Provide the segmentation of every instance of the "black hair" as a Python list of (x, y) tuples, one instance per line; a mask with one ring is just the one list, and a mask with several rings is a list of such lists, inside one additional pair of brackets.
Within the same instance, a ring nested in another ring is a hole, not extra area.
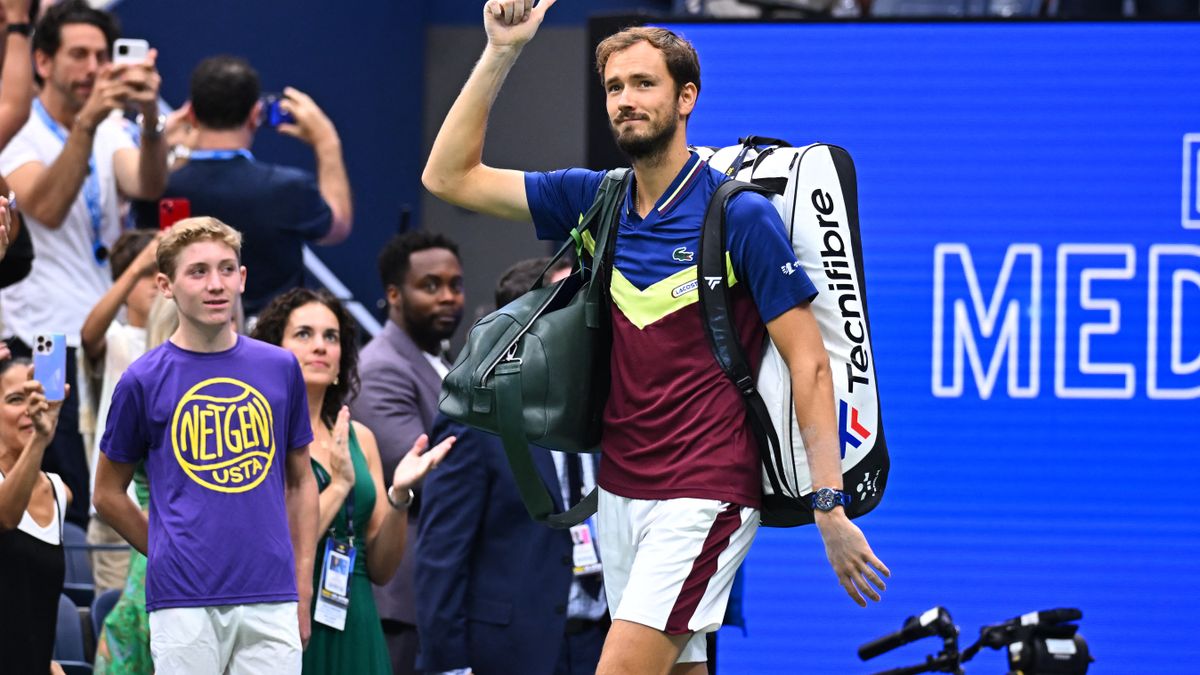
[(156, 231), (151, 229), (134, 229), (124, 231), (113, 244), (110, 254), (110, 264), (113, 281), (117, 281), (143, 249), (153, 241), (156, 235)]
[(193, 71), (190, 82), (190, 99), (193, 113), (200, 124), (210, 129), (223, 130), (238, 128), (246, 122), (260, 96), (261, 86), (258, 73), (244, 58), (228, 55), (219, 55), (203, 59)]
[(252, 338), (276, 345), (281, 345), (290, 315), (298, 308), (311, 303), (318, 303), (330, 309), (338, 321), (341, 352), (338, 381), (327, 388), (321, 406), (321, 419), (327, 426), (332, 427), (342, 406), (357, 396), (361, 384), (357, 369), (358, 355), (358, 325), (340, 301), (326, 290), (312, 290), (305, 288), (295, 288), (275, 298), (258, 316), (257, 322), (251, 334)]
[(32, 366), (33, 364), (31, 359), (26, 357), (14, 357), (0, 362), (0, 376), (3, 376), (11, 367), (20, 365), (23, 366)]
[(381, 284), (385, 289), (389, 286), (401, 287), (410, 267), (410, 258), (413, 253), (424, 250), (438, 248), (449, 250), (461, 261), (457, 245), (445, 235), (423, 230), (414, 230), (395, 236), (386, 243), (378, 258), (378, 265)]
[[(120, 27), (115, 15), (93, 8), (83, 0), (69, 0), (51, 6), (37, 23), (32, 39), (32, 49), (54, 57), (61, 47), (63, 26), (70, 24), (88, 24), (97, 27), (104, 35), (108, 50), (111, 51), (113, 44), (120, 36)], [(35, 72), (35, 79), (39, 85), (43, 84), (43, 78)], [(16, 17), (10, 17), (8, 21), (16, 21)]]
[[(528, 292), (541, 276), (542, 272), (550, 261), (550, 257), (543, 257), (520, 261), (512, 265), (502, 274), (497, 284), (494, 296), (496, 307), (501, 308)], [(572, 265), (572, 261), (565, 257), (560, 259), (547, 271), (548, 275), (563, 269), (569, 269)]]

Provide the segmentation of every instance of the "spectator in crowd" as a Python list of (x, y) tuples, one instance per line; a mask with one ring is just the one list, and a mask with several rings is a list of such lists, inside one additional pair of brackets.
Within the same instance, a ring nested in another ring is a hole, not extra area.
[[(46, 10), (33, 37), (33, 52), (37, 77), (42, 86), (33, 103), (33, 114), (0, 155), (0, 170), (15, 193), (37, 254), (28, 277), (0, 292), (0, 312), (14, 355), (30, 354), (28, 346), (36, 333), (64, 333), (68, 339), (67, 380), (76, 385), (76, 351), (83, 320), (112, 283), (107, 253), (122, 230), (119, 196), (155, 199), (166, 184), (166, 154), (157, 111), (159, 81), (153, 49), (143, 64), (111, 65), (110, 50), (119, 32), (114, 18), (80, 0), (69, 0)], [(68, 519), (86, 528), (89, 486), (87, 458), (79, 431), (79, 396), (68, 398), (61, 412), (59, 431), (46, 455), (46, 468), (59, 472), (77, 497), (68, 513)], [(141, 149), (136, 148), (122, 118), (111, 114), (130, 106), (142, 113)]]
[[(164, 197), (189, 199), (192, 216), (212, 216), (237, 228), (244, 236), (243, 262), (255, 273), (249, 276), (243, 301), (247, 315), (255, 316), (272, 298), (303, 283), (302, 245), (309, 241), (328, 246), (344, 241), (352, 229), (352, 199), (339, 136), (333, 123), (308, 95), (287, 87), (278, 106), (296, 121), (278, 125), (279, 132), (299, 139), (313, 148), (317, 169), (316, 178), (303, 170), (256, 161), (249, 149), (265, 116), (258, 73), (245, 60), (230, 56), (216, 56), (203, 60), (193, 71), (191, 80), (190, 121), (196, 129), (188, 162), (170, 176)], [(139, 223), (146, 228), (157, 224)]]
[[(146, 334), (147, 318), (152, 304), (159, 294), (156, 282), (156, 230), (131, 230), (123, 233), (114, 244), (110, 261), (114, 283), (88, 315), (81, 329), (84, 371), (89, 374), (89, 382), (99, 382), (98, 398), (93, 397), (96, 427), (89, 453), (89, 465), (93, 487), (100, 440), (103, 434), (113, 391), (119, 378), (129, 366), (146, 351)], [(125, 586), (130, 554), (127, 550), (95, 550), (91, 554), (96, 594)], [(87, 532), (89, 544), (104, 545), (125, 544), (118, 533), (97, 517), (93, 506)], [(122, 307), (126, 310), (124, 323), (115, 320)]]
[[(379, 256), (379, 269), (388, 304), (388, 319), (382, 332), (363, 348), (361, 368), (362, 390), (350, 405), (355, 418), (376, 432), (384, 475), (391, 475), (419, 436), (431, 433), (442, 379), (450, 367), (443, 357), (443, 341), (453, 335), (463, 315), (463, 275), (456, 244), (443, 235), (417, 230), (392, 237)], [(415, 557), (408, 545), (399, 571), (393, 580), (375, 591), (394, 672), (398, 675), (414, 674), (418, 646), (413, 573)], [(417, 515), (420, 508), (420, 494), (409, 512), (408, 542), (417, 540)]]
[[(533, 521), (526, 512), (499, 438), (439, 416), (434, 428), (434, 439), (450, 433), (458, 437), (456, 449), (424, 483), (421, 534), (417, 543), (416, 580), (420, 653), (417, 666), (424, 672), (485, 675), (592, 675), (595, 671), (608, 626), (607, 607), (602, 591), (599, 562), (587, 558), (595, 555), (593, 530), (588, 522), (568, 531), (549, 528)], [(594, 487), (595, 457), (556, 452), (531, 446), (531, 457), (560, 509), (576, 502)], [(548, 263), (547, 258), (519, 262), (504, 273), (496, 290), (496, 306), (504, 306), (530, 289)], [(569, 263), (551, 271), (551, 282), (569, 273)], [(573, 539), (582, 540), (577, 550)]]
[[(136, 361), (123, 375), (114, 392), (96, 478), (96, 507), (99, 515), (148, 558), (146, 592), (155, 673), (301, 672), (302, 643), (308, 639), (310, 585), (296, 582), (312, 573), (317, 517), (317, 493), (309, 459), (310, 429), (303, 376), (293, 354), (232, 332), (235, 303), (243, 288), (247, 269), (239, 264), (240, 234), (220, 221), (203, 217), (181, 220), (161, 238), (157, 252), (159, 290), (177, 306), (180, 326), (167, 342)], [(146, 515), (125, 493), (138, 463), (144, 461), (149, 482), (151, 537)]]
[[(408, 519), (406, 513), (413, 496), (412, 487), (443, 459), (455, 439), (450, 437), (428, 452), (428, 437), (420, 436), (391, 475), (386, 491), (376, 436), (360, 422), (350, 420), (346, 401), (358, 390), (357, 330), (353, 319), (339, 301), (328, 292), (297, 288), (277, 297), (260, 315), (252, 336), (291, 351), (299, 361), (307, 389), (309, 415), (315, 438), (311, 447), (312, 466), (320, 491), (320, 514), (317, 564), (312, 571), (313, 596), (320, 603), (322, 579), (332, 588), (348, 577), (346, 596), (349, 602), (344, 619), (331, 619), (320, 609), (314, 612), (312, 637), (303, 657), (305, 674), (391, 674), (391, 665), (372, 591), (372, 583), (383, 584), (393, 577), (404, 551)], [(334, 553), (340, 543), (353, 549), (352, 562)]]
[[(130, 556), (127, 575), (124, 581), (121, 595), (105, 619), (100, 634), (96, 637), (95, 675), (139, 675), (153, 673), (153, 666), (150, 648), (149, 625), (145, 595), (145, 579), (147, 559), (141, 552), (133, 551)], [(151, 303), (147, 318), (145, 348), (149, 350), (159, 346), (178, 328), (178, 316), (173, 302), (158, 294)], [(134, 472), (133, 481), (137, 503), (144, 512), (148, 512), (150, 494), (143, 461)]]
[(65, 561), (62, 543), (63, 514), (72, 495), (60, 477), (40, 470), (44, 452), (54, 434), (62, 402), (47, 402), (40, 383), (32, 379), (32, 370), (28, 359), (0, 361), (0, 531), (0, 646), (4, 673), (49, 673), (54, 641), (58, 602), (65, 576)]

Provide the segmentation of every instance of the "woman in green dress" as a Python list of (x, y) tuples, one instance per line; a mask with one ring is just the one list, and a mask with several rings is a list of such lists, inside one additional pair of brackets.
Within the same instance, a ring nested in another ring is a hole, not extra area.
[[(320, 489), (319, 532), (313, 581), (314, 618), (311, 637), (304, 654), (304, 674), (330, 673), (383, 674), (392, 672), (371, 585), (385, 583), (395, 573), (404, 551), (407, 531), (407, 507), (412, 497), (412, 487), (443, 458), (455, 439), (451, 438), (427, 451), (428, 439), (422, 435), (397, 467), (386, 492), (380, 457), (374, 435), (364, 425), (351, 421), (345, 403), (358, 388), (356, 324), (338, 300), (328, 293), (300, 288), (277, 297), (259, 316), (252, 337), (284, 347), (297, 356), (306, 383), (314, 439), (310, 447), (313, 468)], [(328, 573), (326, 587), (339, 588), (335, 578), (347, 546), (354, 549), (345, 590), (350, 602), (344, 613), (344, 625), (322, 602), (322, 579)]]

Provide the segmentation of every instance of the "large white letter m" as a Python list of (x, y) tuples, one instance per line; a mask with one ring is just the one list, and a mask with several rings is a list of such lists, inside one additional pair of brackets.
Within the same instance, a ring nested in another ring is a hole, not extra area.
[[(947, 243), (935, 245), (933, 320), (932, 391), (936, 397), (962, 397), (965, 362), (969, 365), (981, 398), (990, 399), (1003, 363), (1007, 362), (1007, 395), (1014, 398), (1032, 398), (1038, 396), (1041, 298), (1041, 247), (1034, 244), (1013, 244), (1008, 247), (990, 298), (986, 303), (970, 250), (965, 243)], [(985, 364), (982, 353), (990, 344), (992, 351)], [(951, 350), (949, 364), (946, 358), (947, 346)], [(946, 332), (952, 335), (947, 345)], [(1020, 281), (1012, 283), (1015, 275)]]

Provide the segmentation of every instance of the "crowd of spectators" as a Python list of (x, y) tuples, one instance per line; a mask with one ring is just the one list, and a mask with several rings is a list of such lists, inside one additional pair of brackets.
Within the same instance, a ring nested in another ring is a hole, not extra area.
[[(463, 267), (454, 241), (422, 230), (396, 236), (378, 256), (388, 318), (380, 335), (367, 337), (335, 296), (303, 287), (302, 245), (337, 245), (353, 231), (352, 198), (337, 127), (312, 98), (293, 87), (269, 101), (250, 62), (230, 55), (205, 58), (193, 70), (187, 103), (172, 112), (161, 103), (154, 49), (139, 63), (112, 62), (119, 26), (114, 16), (79, 0), (30, 7), (30, 0), (0, 0), (6, 27), (0, 83), (0, 289), (0, 519), (0, 648), (7, 673), (76, 672), (84, 664), (55, 661), (72, 545), (72, 531), (86, 531), (91, 604), (71, 596), (81, 616), (100, 610), (86, 659), (95, 673), (248, 672), (363, 673), (581, 673), (593, 671), (609, 621), (597, 571), (573, 572), (571, 534), (542, 528), (525, 517), (495, 440), (440, 419), (435, 402), (449, 364), (446, 346), (463, 319)], [(312, 147), (316, 173), (261, 161), (250, 152), (255, 137), (267, 127)], [(541, 450), (537, 459), (565, 502), (593, 487), (595, 464)], [(31, 356), (39, 335), (65, 336), (65, 398), (49, 401)], [(508, 302), (534, 282), (546, 260), (517, 264), (501, 282), (496, 302)], [(239, 453), (240, 462), (204, 463), (224, 453)], [(539, 600), (520, 612), (513, 604), (526, 593)], [(500, 554), (519, 539), (521, 556)], [(427, 522), (433, 542), (419, 536)]]

